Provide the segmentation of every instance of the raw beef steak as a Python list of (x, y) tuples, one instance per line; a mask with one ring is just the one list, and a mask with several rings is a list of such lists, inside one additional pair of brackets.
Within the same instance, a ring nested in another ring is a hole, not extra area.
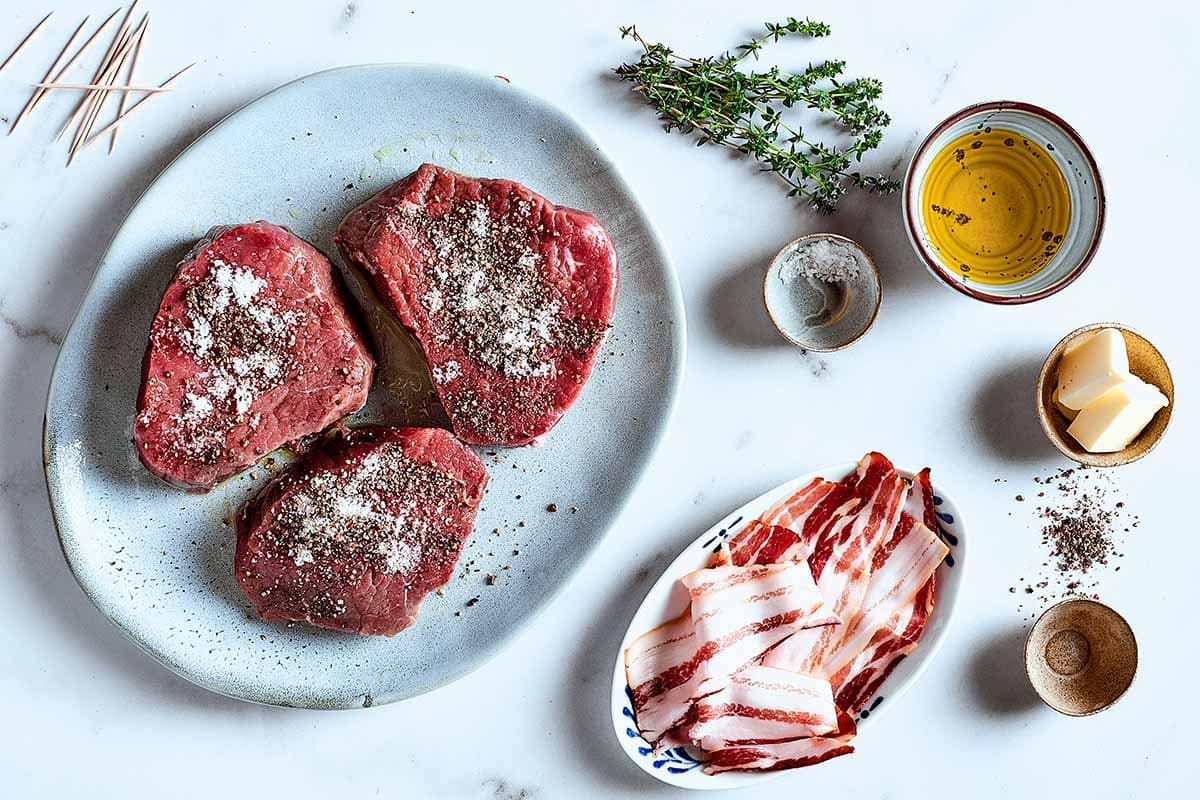
[(475, 454), (443, 429), (366, 427), (322, 443), (301, 462), (285, 470), (243, 509), (239, 521), (234, 573), (240, 587), (262, 619), (301, 621), (324, 627), (367, 634), (393, 635), (413, 623), (425, 596), (451, 579), (463, 543), (469, 535), (487, 480), (486, 468)]
[(151, 328), (133, 434), (137, 453), (149, 471), (178, 486), (204, 491), (284, 444), (320, 430), (364, 405), (375, 365), (347, 310), (330, 262), (313, 247), (281, 227), (259, 222), (212, 229), (185, 257), (166, 290)]
[(367, 274), (379, 294), (420, 343), (430, 367), (435, 388), (458, 436), (468, 443), (484, 445), (524, 445), (549, 430), (580, 395), (614, 314), (618, 277), (616, 252), (603, 226), (590, 214), (556, 205), (514, 181), (471, 178), (428, 164), (350, 213), (334, 238), (347, 260)]

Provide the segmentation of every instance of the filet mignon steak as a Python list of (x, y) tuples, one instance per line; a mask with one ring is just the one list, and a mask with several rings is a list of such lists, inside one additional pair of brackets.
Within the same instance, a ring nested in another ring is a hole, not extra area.
[(330, 262), (320, 252), (282, 227), (259, 222), (212, 229), (186, 256), (166, 289), (151, 329), (133, 433), (136, 451), (148, 470), (179, 487), (206, 490), (284, 444), (321, 430), (365, 403), (375, 364), (349, 314)]
[(488, 476), (480, 459), (446, 430), (435, 428), (391, 428), (365, 427), (320, 444), (305, 459), (282, 472), (245, 506), (239, 520), (235, 567), (236, 581), (262, 619), (301, 621), (327, 628), (390, 636), (411, 625), (426, 594), (451, 579), (463, 543), (470, 534)]
[(435, 388), (457, 435), (465, 442), (482, 445), (524, 445), (552, 428), (580, 394), (614, 314), (618, 277), (616, 252), (606, 231), (591, 214), (560, 206), (510, 180), (470, 178), (427, 163), (349, 214), (334, 238), (346, 258), (367, 275), (382, 298), (419, 341), (431, 369)]

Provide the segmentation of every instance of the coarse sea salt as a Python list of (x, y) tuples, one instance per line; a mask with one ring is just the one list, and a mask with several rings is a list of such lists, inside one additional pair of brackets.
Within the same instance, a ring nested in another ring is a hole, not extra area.
[(802, 243), (787, 255), (780, 270), (780, 279), (785, 283), (790, 283), (801, 277), (809, 278), (828, 283), (846, 283), (854, 281), (863, 267), (861, 251), (843, 242), (821, 238), (817, 238)]
[(280, 311), (275, 300), (266, 294), (267, 282), (249, 267), (214, 259), (206, 277), (188, 290), (185, 298), (188, 327), (179, 332), (180, 346), (194, 357), (203, 369), (198, 375), (198, 381), (186, 395), (186, 407), (176, 419), (189, 437), (180, 441), (180, 447), (199, 450), (207, 446), (210, 438), (223, 435), (221, 427), (207, 424), (219, 413), (246, 414), (260, 394), (276, 386), (283, 377), (297, 328), (304, 318), (302, 311)]

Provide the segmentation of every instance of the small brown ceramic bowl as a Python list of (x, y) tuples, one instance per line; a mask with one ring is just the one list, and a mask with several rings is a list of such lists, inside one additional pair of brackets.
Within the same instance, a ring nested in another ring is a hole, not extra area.
[(1138, 662), (1138, 648), (1132, 629), (1121, 615), (1104, 604), (1086, 598), (1072, 598), (1050, 607), (1040, 616), (1030, 633), (1025, 646), (1026, 671), (1034, 689), (1044, 702), (1056, 711), (1071, 716), (1085, 716), (1097, 713), (1113, 705), (1126, 691), (1134, 679)]
[[(1065, 456), (1084, 465), (1100, 467), (1120, 466), (1140, 459), (1152, 450), (1163, 437), (1173, 412), (1175, 401), (1173, 380), (1167, 364), (1160, 352), (1140, 333), (1119, 323), (1094, 323), (1080, 328), (1070, 333), (1055, 346), (1044, 363), (1037, 380), (1036, 397), (1038, 415), (1043, 429), (1053, 445)], [(1119, 330), (1125, 340), (1131, 373), (1160, 389), (1169, 401), (1168, 406), (1158, 411), (1144, 430), (1124, 450), (1108, 453), (1089, 453), (1067, 431), (1071, 421), (1055, 406), (1053, 395), (1058, 382), (1058, 367), (1062, 354), (1066, 347), (1083, 334), (1100, 328), (1113, 328)]]

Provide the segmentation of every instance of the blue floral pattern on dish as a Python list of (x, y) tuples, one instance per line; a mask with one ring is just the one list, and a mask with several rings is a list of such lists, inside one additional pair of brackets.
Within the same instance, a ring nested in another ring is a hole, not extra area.
[(628, 702), (622, 709), (623, 715), (631, 721), (625, 732), (628, 737), (639, 739), (644, 743), (637, 748), (639, 755), (652, 757), (652, 765), (656, 770), (665, 767), (667, 771), (673, 774), (678, 774), (688, 772), (699, 767), (704, 763), (696, 759), (682, 746), (666, 749), (656, 753), (652, 745), (641, 735), (636, 726), (635, 716), (632, 707), (632, 690), (627, 685), (625, 691)]

